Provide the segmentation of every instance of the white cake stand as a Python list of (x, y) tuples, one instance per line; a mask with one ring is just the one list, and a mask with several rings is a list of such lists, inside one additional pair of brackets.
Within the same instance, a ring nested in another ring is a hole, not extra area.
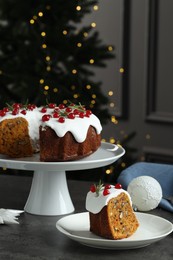
[(40, 162), (39, 158), (39, 154), (34, 155), (33, 157), (29, 157), (17, 159), (10, 159), (5, 156), (0, 155), (0, 166), (13, 169), (26, 170), (33, 170), (34, 172), (30, 193), (27, 200), (24, 210), (29, 213), (39, 215), (49, 216), (58, 215), (68, 214), (73, 212), (74, 208), (69, 192), (67, 184), (66, 175), (66, 171), (80, 170), (87, 169), (102, 167), (110, 164), (114, 162), (124, 155), (125, 151), (121, 146), (117, 146), (109, 143), (102, 143), (100, 148), (96, 152), (89, 156), (80, 160), (75, 161), (63, 162)]

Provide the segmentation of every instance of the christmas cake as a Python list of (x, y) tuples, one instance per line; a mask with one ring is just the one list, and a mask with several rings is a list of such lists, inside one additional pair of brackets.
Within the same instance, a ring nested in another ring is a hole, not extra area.
[(101, 184), (97, 185), (92, 185), (87, 195), (86, 200), (86, 208), (89, 213), (90, 227), (90, 231), (97, 235), (108, 239), (112, 239), (116, 240), (126, 238), (132, 235), (137, 229), (139, 225), (138, 221), (134, 212), (133, 211), (131, 199), (129, 194), (123, 188), (122, 190), (121, 184), (111, 185), (104, 185)]
[(30, 156), (39, 151), (40, 151), (40, 161), (60, 161), (75, 160), (89, 155), (98, 149), (101, 143), (101, 139), (100, 135), (102, 128), (99, 119), (89, 110), (87, 110), (81, 105), (70, 104), (68, 107), (63, 104), (57, 105), (52, 103), (42, 107), (37, 107), (34, 105), (28, 105), (14, 104), (11, 108), (7, 107), (1, 110), (0, 111), (0, 153), (15, 158)]

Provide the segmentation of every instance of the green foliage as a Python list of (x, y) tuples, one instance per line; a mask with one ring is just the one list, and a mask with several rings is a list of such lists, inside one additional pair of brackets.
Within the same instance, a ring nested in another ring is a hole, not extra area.
[[(88, 107), (92, 107), (93, 112), (98, 115), (104, 124), (110, 116), (107, 108), (105, 108), (108, 103), (108, 98), (101, 92), (101, 82), (95, 82), (94, 77), (93, 66), (100, 67), (105, 67), (108, 59), (114, 58), (114, 54), (108, 51), (108, 46), (102, 42), (97, 31), (89, 25), (82, 26), (82, 18), (93, 10), (93, 6), (99, 1), (91, 0), (58, 0), (54, 1), (50, 0), (42, 0), (38, 1), (30, 0), (23, 1), (19, 0), (0, 0), (0, 86), (1, 90), (0, 99), (1, 107), (7, 102), (20, 102), (24, 103), (26, 100), (37, 105), (43, 104), (47, 98), (51, 102), (59, 103), (69, 99), (73, 102), (80, 102)], [(95, 104), (92, 106), (93, 94), (96, 95)], [(90, 58), (94, 59), (94, 64), (89, 64)], [(80, 5), (81, 11), (76, 10), (76, 5)], [(73, 69), (77, 70), (76, 74), (71, 72)], [(81, 42), (81, 47), (76, 45)], [(86, 88), (86, 86), (91, 86), (91, 88)], [(46, 35), (42, 36), (43, 31)], [(42, 78), (44, 81), (39, 82)], [(44, 88), (48, 85), (48, 89)]]

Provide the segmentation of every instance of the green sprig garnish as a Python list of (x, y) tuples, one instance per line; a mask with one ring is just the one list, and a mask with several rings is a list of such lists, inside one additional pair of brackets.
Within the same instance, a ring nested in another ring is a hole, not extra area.
[(96, 191), (96, 195), (99, 196), (99, 194), (101, 190), (101, 189), (104, 185), (101, 181), (101, 179), (98, 184), (99, 185), (95, 185)]
[[(68, 107), (70, 107), (70, 108), (79, 110), (80, 112), (84, 112), (85, 110), (84, 104), (83, 106), (79, 101), (79, 104), (75, 104), (71, 102), (70, 101)], [(69, 105), (72, 104), (74, 105)]]

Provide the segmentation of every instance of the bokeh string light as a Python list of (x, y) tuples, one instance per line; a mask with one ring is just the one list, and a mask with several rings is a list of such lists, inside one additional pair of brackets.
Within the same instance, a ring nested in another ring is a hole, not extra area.
[[(41, 32), (40, 31), (41, 42), (41, 46), (40, 46), (43, 51), (43, 62), (46, 63), (45, 70), (46, 70), (46, 74), (47, 76), (50, 71), (51, 73), (51, 58), (47, 41), (47, 34), (45, 30), (43, 32), (40, 28)], [(44, 17), (44, 13), (50, 10), (52, 6), (46, 6), (45, 11), (41, 10), (30, 19), (30, 25), (33, 26), (37, 25), (38, 26), (43, 27), (42, 24), (42, 18)], [(43, 74), (40, 80), (39, 79), (39, 83), (43, 90), (44, 95), (48, 95), (49, 91), (53, 90), (53, 91), (57, 93), (59, 88), (55, 87), (51, 87), (51, 89), (49, 85), (46, 81), (46, 77), (45, 79)], [(80, 12), (82, 10), (82, 6), (79, 3), (79, 1), (77, 1), (76, 6), (76, 12)], [(88, 62), (88, 66), (90, 66), (94, 65), (95, 61), (94, 57), (90, 57)], [(96, 96), (95, 94), (95, 98), (91, 97), (90, 107), (92, 108), (96, 102)], [(78, 71), (78, 69), (73, 67), (71, 71), (72, 75), (77, 75)], [(66, 37), (67, 35), (68, 36), (68, 29), (64, 28), (61, 33)], [(96, 23), (94, 20), (90, 25), (93, 30), (96, 28)], [(96, 3), (93, 7), (93, 11), (99, 11), (99, 7)], [(77, 42), (76, 44), (77, 48), (82, 48), (83, 46), (82, 42)], [(87, 38), (89, 34), (86, 30), (83, 33), (83, 38)], [(113, 47), (110, 45), (107, 47), (109, 52), (113, 52)], [(73, 97), (77, 99), (80, 95), (78, 93), (74, 93)], [(87, 90), (91, 90), (92, 86), (87, 85), (86, 88)], [(75, 90), (74, 85), (72, 85), (70, 90)], [(67, 37), (67, 41), (68, 41), (68, 37)]]

